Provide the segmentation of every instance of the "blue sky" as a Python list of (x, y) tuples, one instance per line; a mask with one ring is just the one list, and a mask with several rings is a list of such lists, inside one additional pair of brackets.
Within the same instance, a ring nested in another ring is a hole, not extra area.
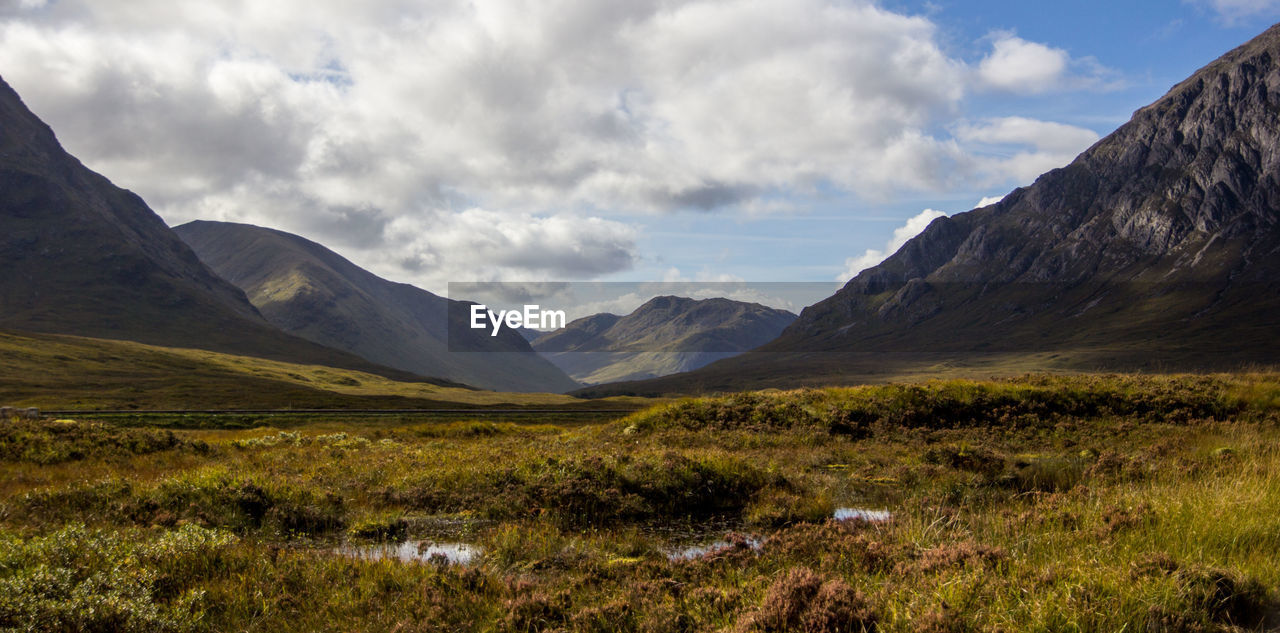
[(1184, 77), (1280, 20), (1280, 0), (1199, 0), (1180, 2), (950, 2), (830, 0), (546, 0), (541, 2), (369, 0), (365, 2), (141, 0), (121, 4), (74, 0), (0, 0), (0, 73), (82, 162), (143, 197), (171, 226), (195, 219), (249, 222), (310, 237), (384, 277), (441, 292), (458, 281), (733, 281), (836, 282), (875, 262), (940, 214), (963, 212), (1068, 161)]
[[(1218, 12), (1212, 5), (1181, 2), (1109, 2), (1087, 1), (1068, 3), (995, 1), (989, 2), (888, 2), (882, 6), (928, 16), (938, 25), (951, 54), (977, 64), (990, 51), (989, 36), (994, 31), (1009, 31), (1024, 39), (1066, 50), (1073, 58), (1091, 58), (1110, 71), (1113, 86), (1026, 96), (1003, 93), (970, 96), (956, 118), (1019, 116), (1085, 127), (1103, 137), (1130, 119), (1133, 111), (1158, 99), (1172, 86), (1212, 60), (1268, 28), (1280, 15), (1280, 10), (1260, 2), (1258, 13)], [(950, 214), (968, 210), (986, 196), (997, 197), (1029, 182), (1009, 178), (1004, 183), (913, 192), (877, 200), (835, 191), (804, 201), (805, 213), (760, 219), (740, 215), (729, 222), (718, 215), (681, 213), (642, 233), (643, 252), (677, 254), (669, 257), (661, 255), (618, 278), (641, 280), (661, 277), (663, 271), (676, 266), (686, 278), (722, 278), (725, 273), (753, 281), (817, 281), (842, 273), (841, 261), (870, 249), (883, 250), (893, 231), (924, 209), (936, 209)]]

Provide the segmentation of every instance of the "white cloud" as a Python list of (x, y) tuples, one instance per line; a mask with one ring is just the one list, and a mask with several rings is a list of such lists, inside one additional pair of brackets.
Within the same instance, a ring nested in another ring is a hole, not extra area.
[(577, 304), (556, 304), (556, 308), (566, 310), (569, 322), (577, 319), (598, 314), (612, 314), (620, 316), (626, 316), (651, 299), (654, 295), (629, 292), (612, 298), (602, 300), (585, 302)]
[(588, 278), (631, 268), (635, 255), (634, 230), (626, 225), (605, 219), (564, 214), (543, 217), (519, 213), (506, 213), (474, 208), (459, 213), (443, 214), (425, 221), (418, 218), (397, 217), (386, 224), (383, 237), (391, 246), (388, 253), (399, 259), (399, 266), (410, 271), (423, 270), (446, 273), (448, 279), (462, 281), (542, 280)]
[(979, 63), (978, 73), (982, 80), (992, 87), (1019, 93), (1032, 93), (1043, 92), (1055, 87), (1067, 70), (1069, 56), (1066, 51), (1041, 44), (1024, 40), (1009, 33), (1004, 33), (994, 37), (992, 52)]
[(967, 145), (969, 150), (978, 157), (975, 161), (980, 171), (1002, 178), (1011, 178), (1022, 184), (1027, 184), (1044, 172), (1067, 164), (1099, 139), (1099, 134), (1086, 128), (1020, 117), (989, 118), (978, 123), (966, 122), (959, 125), (954, 130), (955, 137)]
[(992, 50), (979, 64), (976, 71), (980, 82), (989, 88), (1010, 93), (1029, 95), (1071, 89), (1094, 88), (1115, 88), (1118, 84), (1107, 79), (1114, 73), (1091, 58), (1073, 59), (1065, 50), (1022, 39), (1010, 32), (998, 31), (988, 35), (992, 42)]
[(996, 196), (984, 196), (974, 207), (975, 209), (984, 207), (1001, 202), (1007, 194), (1006, 195)]
[(990, 144), (1014, 144), (1029, 145), (1040, 151), (1053, 152), (1079, 152), (1098, 140), (1099, 135), (1090, 129), (1058, 123), (1014, 116), (987, 119), (978, 124), (962, 124), (956, 131), (956, 137), (964, 141), (974, 141)]
[(877, 265), (896, 252), (911, 239), (924, 231), (932, 221), (940, 217), (946, 217), (946, 213), (932, 209), (926, 209), (912, 217), (902, 226), (894, 230), (892, 237), (883, 249), (868, 249), (860, 256), (848, 258), (845, 263), (845, 271), (836, 277), (836, 281), (847, 281), (856, 276), (859, 272)]
[[(1009, 37), (997, 41), (977, 72), (941, 51), (930, 19), (894, 13), (868, 0), (644, 0), (622, 3), (570, 0), (530, 3), (388, 0), (321, 4), (299, 0), (230, 4), (193, 0), (136, 0), (126, 3), (63, 0), (32, 10), (0, 10), (0, 73), (86, 164), (140, 194), (173, 225), (195, 218), (248, 221), (293, 231), (335, 247), (382, 275), (436, 287), (464, 268), (480, 278), (607, 274), (631, 265), (636, 230), (607, 217), (688, 209), (760, 213), (827, 187), (875, 198), (903, 190), (934, 190), (975, 178), (1004, 179), (1011, 165), (974, 156), (943, 129), (979, 75), (990, 85), (1070, 85), (1078, 64), (1059, 50)], [(565, 239), (543, 256), (533, 256), (530, 244)]]
[(1225, 22), (1230, 23), (1249, 17), (1280, 14), (1280, 0), (1190, 0), (1194, 3), (1208, 7), (1217, 13), (1219, 18)]

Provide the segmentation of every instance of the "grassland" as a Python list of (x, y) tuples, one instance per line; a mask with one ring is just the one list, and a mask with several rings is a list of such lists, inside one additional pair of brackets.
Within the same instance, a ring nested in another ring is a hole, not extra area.
[[(514, 421), (420, 417), (330, 419), (259, 428), (159, 428), (146, 418), (23, 421), (0, 426), (0, 630), (135, 631), (1214, 631), (1269, 630), (1280, 624), (1280, 375), (1066, 376), (741, 394), (670, 402), (616, 420), (588, 423), (552, 416)], [(362, 559), (335, 553), (335, 547), (409, 539), (469, 543), (482, 553), (468, 564)], [(836, 507), (889, 510), (888, 521), (832, 520)], [(671, 557), (673, 547), (711, 540), (722, 541), (700, 556)]]
[(201, 350), (163, 347), (131, 342), (71, 336), (0, 331), (0, 404), (64, 409), (339, 408), (435, 408), (457, 406), (620, 407), (637, 406), (638, 399), (611, 399), (589, 402), (559, 394), (492, 392), (426, 382), (404, 382), (369, 373), (315, 365), (303, 365)]

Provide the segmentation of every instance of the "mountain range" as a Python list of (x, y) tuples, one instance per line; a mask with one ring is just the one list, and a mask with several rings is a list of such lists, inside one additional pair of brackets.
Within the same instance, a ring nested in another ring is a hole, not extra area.
[(117, 187), (64, 151), (50, 128), (37, 118), (9, 85), (0, 78), (0, 271), (0, 329), (69, 334), (215, 351), (359, 370), (405, 380), (424, 380), (421, 376), (383, 366), (285, 333), (268, 323), (240, 290), (211, 271), (135, 193)]
[(937, 220), (882, 263), (859, 274), (833, 296), (808, 308), (776, 340), (751, 353), (718, 362), (688, 374), (587, 390), (588, 394), (680, 392), (870, 380), (955, 367), (1168, 370), (1236, 369), (1253, 363), (1274, 364), (1280, 354), (1280, 126), (1280, 24), (1196, 72), (1063, 168), (1050, 171), (994, 204)]
[(696, 369), (717, 360), (734, 356), (773, 340), (796, 318), (795, 314), (757, 304), (718, 298), (698, 300), (672, 296), (658, 296), (648, 301), (626, 316), (603, 313), (577, 319), (561, 329), (538, 336), (532, 346), (575, 379), (585, 383), (599, 383), (655, 377)]
[[(449, 315), (466, 313), (449, 307), (452, 301), (410, 285), (385, 280), (359, 267), (320, 244), (286, 232), (244, 224), (196, 221), (173, 229), (215, 273), (243, 290), (249, 300), (269, 322), (286, 332), (337, 349), (344, 350), (380, 364), (423, 375), (439, 376), (485, 389), (530, 392), (564, 392), (580, 386), (558, 368), (534, 352), (521, 334), (506, 328), (496, 336), (466, 328), (448, 328)], [(455, 341), (455, 351), (450, 352), (450, 336), (467, 336), (467, 341)]]
[[(563, 391), (583, 382), (623, 381), (582, 389), (579, 395), (656, 394), (874, 381), (910, 375), (1038, 370), (1213, 370), (1275, 363), (1280, 351), (1280, 89), (1280, 29), (1278, 25), (1196, 72), (1074, 160), (990, 205), (936, 220), (881, 264), (863, 271), (834, 295), (795, 315), (741, 302), (657, 297), (630, 315), (595, 314), (546, 335), (513, 331), (464, 343), (483, 352), (449, 352), (449, 324), (460, 303), (374, 276), (322, 246), (292, 234), (246, 225), (196, 221), (172, 231), (138, 196), (113, 184), (65, 152), (52, 133), (0, 79), (0, 329), (113, 339), (355, 370), (400, 380), (524, 391)], [(30, 346), (48, 339), (7, 335)]]

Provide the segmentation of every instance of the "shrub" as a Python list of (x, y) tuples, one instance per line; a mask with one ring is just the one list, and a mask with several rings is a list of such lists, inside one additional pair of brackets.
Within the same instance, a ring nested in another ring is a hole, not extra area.
[(162, 514), (192, 520), (206, 525), (227, 528), (242, 532), (267, 528), (285, 536), (322, 533), (341, 528), (344, 523), (344, 505), (341, 498), (332, 494), (321, 495), (280, 483), (236, 476), (217, 470), (182, 475), (162, 481), (157, 487), (135, 498), (127, 511), (135, 521), (150, 522)]
[(552, 594), (536, 592), (514, 598), (505, 602), (506, 617), (503, 621), (503, 630), (518, 633), (545, 631), (566, 622), (569, 616), (570, 599), (567, 592)]
[(660, 455), (606, 457), (543, 458), (508, 467), (478, 471), (466, 470), (443, 476), (425, 478), (380, 491), (386, 503), (437, 512), (478, 511), (493, 518), (512, 518), (549, 515), (567, 525), (594, 525), (627, 520), (740, 511), (765, 489), (788, 486), (785, 478), (767, 473), (743, 460), (718, 457), (691, 458), (673, 452)]
[(185, 451), (204, 454), (211, 449), (204, 441), (183, 439), (169, 430), (126, 428), (115, 427), (96, 422), (80, 422), (69, 420), (13, 420), (0, 425), (0, 461), (24, 462), (44, 465), (81, 460), (91, 456), (106, 457), (117, 455), (141, 455), (165, 451)]
[(822, 493), (814, 494), (807, 494), (786, 490), (776, 490), (764, 495), (748, 508), (745, 517), (749, 524), (763, 526), (779, 526), (802, 522), (818, 522), (831, 517), (836, 507), (828, 495)]
[(1002, 480), (1005, 485), (1020, 492), (1058, 492), (1071, 489), (1081, 482), (1089, 475), (1079, 459), (1040, 457), (1029, 459), (1017, 460), (1012, 465), (1011, 472)]
[(868, 605), (865, 597), (842, 580), (823, 577), (804, 567), (789, 569), (785, 575), (770, 586), (758, 610), (748, 618), (745, 629), (770, 632), (802, 631), (806, 633), (823, 633), (875, 631), (877, 618)]
[(926, 463), (946, 466), (951, 468), (985, 475), (992, 478), (1004, 469), (1005, 462), (1003, 458), (988, 450), (964, 445), (933, 446), (924, 452), (923, 459)]
[(48, 535), (23, 539), (7, 534), (0, 535), (0, 630), (163, 632), (195, 631), (200, 629), (202, 593), (187, 588), (194, 575), (190, 571), (236, 541), (229, 535), (188, 526), (149, 542), (126, 535), (70, 525)]
[(966, 542), (942, 545), (920, 551), (912, 563), (900, 563), (897, 568), (897, 573), (902, 574), (922, 573), (927, 574), (950, 568), (972, 564), (984, 566), (994, 566), (1007, 557), (1005, 549)]
[(1181, 424), (1199, 419), (1226, 419), (1244, 414), (1263, 415), (1270, 400), (1240, 391), (1241, 387), (1220, 378), (1201, 376), (1150, 377), (1128, 376), (1066, 376), (1030, 375), (1011, 380), (983, 382), (959, 380), (770, 393), (749, 392), (714, 398), (693, 398), (655, 407), (624, 418), (619, 427), (635, 432), (669, 429), (770, 431), (801, 428), (864, 438), (876, 426), (941, 429), (981, 425), (1021, 426), (1049, 424), (1063, 417), (1089, 418), (1118, 416)]

